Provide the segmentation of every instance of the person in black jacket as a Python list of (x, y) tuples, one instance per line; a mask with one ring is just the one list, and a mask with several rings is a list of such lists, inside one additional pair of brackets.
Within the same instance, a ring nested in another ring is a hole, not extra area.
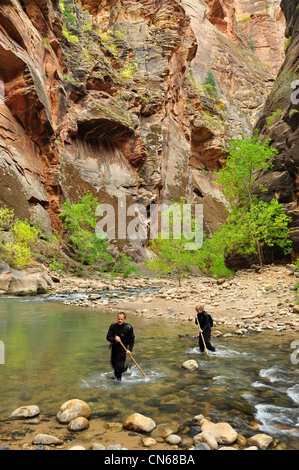
[[(210, 318), (208, 314), (204, 309), (204, 305), (197, 305), (196, 308), (197, 315), (195, 317), (195, 324), (200, 326), (199, 327), (199, 347), (202, 353), (204, 350), (204, 343), (205, 341), (206, 347), (206, 348), (212, 351), (215, 351), (215, 349), (212, 345), (210, 341), (211, 337), (211, 325)], [(203, 341), (202, 336), (203, 334), (204, 342)]]
[[(118, 313), (117, 322), (110, 325), (107, 335), (107, 340), (111, 343), (112, 347), (111, 356), (111, 363), (114, 370), (115, 377), (117, 380), (121, 380), (122, 375), (127, 368), (125, 365), (126, 355), (131, 355), (133, 349), (134, 343), (135, 338), (133, 328), (129, 323), (126, 323), (126, 314), (123, 312)], [(127, 349), (127, 351), (124, 349), (120, 342), (121, 341)]]

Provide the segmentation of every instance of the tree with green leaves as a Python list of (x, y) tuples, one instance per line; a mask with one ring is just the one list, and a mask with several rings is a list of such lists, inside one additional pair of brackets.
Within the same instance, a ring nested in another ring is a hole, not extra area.
[[(175, 274), (180, 287), (182, 277), (185, 273), (190, 272), (192, 266), (196, 266), (196, 250), (194, 250), (196, 234), (200, 236), (202, 228), (199, 222), (190, 211), (187, 218), (183, 208), (189, 206), (185, 204), (185, 199), (181, 198), (180, 202), (173, 202), (172, 205), (161, 211), (161, 220), (165, 222), (158, 234), (157, 238), (150, 240), (149, 245), (155, 256), (152, 260), (145, 262), (146, 266), (160, 277), (164, 274)], [(185, 230), (188, 224), (188, 230)]]
[(66, 242), (70, 243), (74, 250), (74, 259), (85, 265), (95, 267), (102, 271), (111, 272), (112, 275), (122, 272), (123, 277), (127, 277), (132, 271), (137, 272), (137, 268), (131, 263), (132, 259), (123, 252), (116, 260), (112, 255), (109, 248), (109, 244), (104, 233), (102, 237), (96, 232), (97, 220), (97, 215), (102, 204), (89, 191), (81, 199), (79, 203), (71, 203), (67, 201), (62, 205), (63, 209), (60, 216), (63, 221), (63, 227), (65, 231), (65, 238)]
[(0, 257), (10, 265), (13, 266), (22, 268), (26, 266), (31, 262), (32, 256), (32, 248), (40, 233), (40, 229), (35, 226), (31, 226), (28, 220), (20, 220), (15, 218), (14, 209), (8, 209), (6, 205), (0, 208), (0, 236), (5, 230), (9, 230), (10, 234), (9, 238), (1, 240), (0, 249)]
[(270, 146), (270, 141), (263, 143), (258, 139), (257, 134), (252, 137), (234, 140), (230, 143), (229, 154), (226, 164), (217, 174), (218, 178), (217, 183), (222, 185), (224, 195), (230, 204), (228, 217), (225, 223), (225, 248), (227, 253), (234, 251), (241, 254), (257, 254), (261, 265), (263, 261), (263, 250), (266, 246), (270, 247), (277, 246), (281, 247), (285, 253), (289, 253), (291, 243), (288, 237), (290, 218), (284, 213), (282, 205), (275, 198), (269, 203), (257, 199), (256, 190), (267, 192), (267, 189), (258, 183), (258, 177), (261, 172), (269, 170), (272, 166), (272, 159), (279, 152)]
[(104, 240), (100, 240), (96, 235), (95, 230), (97, 223), (96, 214), (96, 210), (100, 203), (91, 193), (87, 193), (82, 197), (80, 202), (71, 204), (67, 201), (62, 204), (63, 209), (59, 216), (63, 220), (63, 224), (66, 239), (73, 247), (75, 251), (75, 259), (79, 262), (86, 265), (92, 265), (97, 262), (106, 268), (108, 265), (113, 263), (113, 258), (109, 250), (108, 243)]
[(214, 76), (212, 71), (209, 69), (207, 73), (207, 76), (204, 83), (204, 88), (211, 97), (215, 99), (216, 97), (217, 99), (217, 85), (216, 80)]

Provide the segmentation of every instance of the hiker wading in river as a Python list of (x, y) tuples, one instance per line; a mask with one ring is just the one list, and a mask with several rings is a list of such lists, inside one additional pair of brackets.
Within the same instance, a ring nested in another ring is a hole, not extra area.
[[(117, 318), (117, 322), (110, 325), (109, 330), (107, 334), (107, 340), (111, 343), (112, 347), (111, 356), (111, 363), (114, 370), (115, 377), (117, 380), (121, 380), (122, 374), (127, 368), (125, 364), (126, 358), (127, 355), (131, 355), (133, 349), (134, 343), (135, 338), (133, 328), (129, 323), (126, 323), (126, 315), (124, 312), (120, 312)], [(126, 351), (121, 343), (122, 342), (126, 349)]]
[(202, 353), (203, 351), (204, 353), (205, 347), (211, 351), (215, 351), (215, 349), (210, 342), (211, 336), (211, 327), (213, 326), (213, 322), (211, 317), (204, 309), (204, 305), (199, 305), (195, 308), (197, 313), (195, 316), (195, 324), (199, 326), (199, 347)]

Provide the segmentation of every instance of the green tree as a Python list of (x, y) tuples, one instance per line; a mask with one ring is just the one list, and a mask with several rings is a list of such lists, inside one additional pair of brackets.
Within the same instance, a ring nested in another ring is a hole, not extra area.
[(220, 230), (216, 232), (210, 237), (204, 237), (203, 247), (195, 253), (195, 261), (200, 271), (208, 275), (211, 275), (216, 278), (227, 277), (232, 277), (233, 272), (230, 268), (229, 270), (225, 264), (225, 257), (226, 247), (224, 241), (226, 238), (226, 231), (227, 227), (224, 223)]
[(247, 211), (237, 209), (233, 210), (226, 221), (225, 242), (226, 253), (229, 253), (235, 250), (237, 253), (249, 255), (257, 253), (260, 265), (262, 265), (264, 257), (263, 252), (264, 247), (269, 247), (278, 246), (287, 254), (291, 248), (291, 242), (288, 237), (289, 229), (288, 225), (291, 219), (283, 211), (281, 206), (275, 198), (269, 203), (262, 201), (254, 201)]
[[(167, 220), (166, 229), (160, 231), (156, 239), (150, 240), (149, 245), (155, 256), (152, 260), (145, 262), (146, 266), (160, 277), (164, 274), (175, 274), (180, 287), (182, 277), (185, 273), (190, 272), (192, 266), (196, 266), (196, 252), (192, 249), (188, 249), (188, 245), (194, 243), (194, 238), (192, 238), (190, 233), (185, 233), (183, 225), (183, 208), (185, 201), (183, 197), (179, 202), (175, 202), (168, 208), (161, 213), (161, 219)], [(199, 232), (201, 228), (195, 219), (194, 214), (190, 214), (190, 227), (192, 233)], [(177, 229), (179, 225), (179, 231)]]
[(222, 185), (224, 195), (230, 204), (232, 211), (237, 207), (243, 207), (244, 210), (249, 209), (252, 203), (257, 200), (255, 193), (258, 187), (262, 191), (267, 191), (263, 186), (258, 184), (257, 179), (260, 172), (269, 170), (272, 166), (272, 159), (279, 151), (269, 146), (269, 140), (263, 144), (259, 141), (258, 137), (255, 133), (251, 138), (235, 139), (230, 142), (229, 147), (229, 154), (225, 165), (217, 174), (217, 179), (216, 183)]
[(10, 231), (10, 237), (1, 241), (1, 255), (4, 261), (6, 261), (10, 266), (24, 267), (30, 263), (32, 256), (31, 250), (37, 238), (40, 233), (40, 229), (31, 225), (27, 220), (14, 219), (15, 215), (13, 210), (9, 210), (5, 205), (0, 208), (0, 235), (5, 229)]
[(97, 223), (96, 210), (101, 204), (89, 191), (81, 199), (80, 203), (72, 203), (66, 202), (62, 205), (63, 209), (60, 216), (63, 221), (63, 225), (65, 232), (65, 240), (71, 244), (75, 251), (74, 259), (82, 264), (95, 267), (103, 271), (107, 271), (113, 273), (123, 272), (123, 277), (127, 277), (130, 273), (138, 270), (135, 266), (131, 264), (131, 258), (122, 252), (118, 259), (114, 259), (110, 251), (108, 242), (105, 236), (99, 237), (96, 233), (96, 227)]
[(260, 172), (269, 170), (272, 166), (271, 160), (279, 152), (270, 146), (269, 141), (262, 143), (255, 134), (250, 138), (232, 141), (229, 148), (229, 154), (226, 165), (218, 172), (218, 179), (217, 183), (222, 185), (224, 195), (230, 204), (228, 217), (225, 223), (225, 237), (224, 241), (226, 252), (230, 253), (234, 250), (241, 254), (257, 254), (261, 265), (263, 261), (263, 247), (280, 246), (286, 254), (290, 251), (290, 245), (288, 224), (290, 219), (284, 212), (281, 204), (274, 199), (269, 203), (259, 200), (255, 194), (256, 190), (264, 192), (268, 190), (258, 183), (258, 176)]
[(213, 72), (209, 69), (207, 73), (207, 76), (204, 83), (204, 87), (209, 95), (213, 98), (217, 98), (217, 85), (215, 77), (214, 78)]
[(105, 269), (108, 265), (113, 263), (113, 258), (108, 247), (108, 242), (99, 239), (96, 235), (95, 230), (97, 222), (95, 213), (97, 208), (100, 204), (98, 200), (91, 193), (87, 193), (82, 198), (80, 202), (72, 204), (68, 202), (62, 204), (63, 209), (60, 216), (63, 221), (63, 226), (66, 232), (65, 236), (67, 241), (71, 243), (75, 251), (75, 259), (81, 263), (87, 265), (92, 265), (97, 262)]

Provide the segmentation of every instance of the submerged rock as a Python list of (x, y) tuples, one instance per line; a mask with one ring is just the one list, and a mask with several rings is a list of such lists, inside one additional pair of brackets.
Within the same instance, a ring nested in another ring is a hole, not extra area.
[(187, 360), (189, 361), (185, 361), (182, 365), (183, 368), (187, 370), (194, 370), (198, 369), (198, 363), (194, 360)]

